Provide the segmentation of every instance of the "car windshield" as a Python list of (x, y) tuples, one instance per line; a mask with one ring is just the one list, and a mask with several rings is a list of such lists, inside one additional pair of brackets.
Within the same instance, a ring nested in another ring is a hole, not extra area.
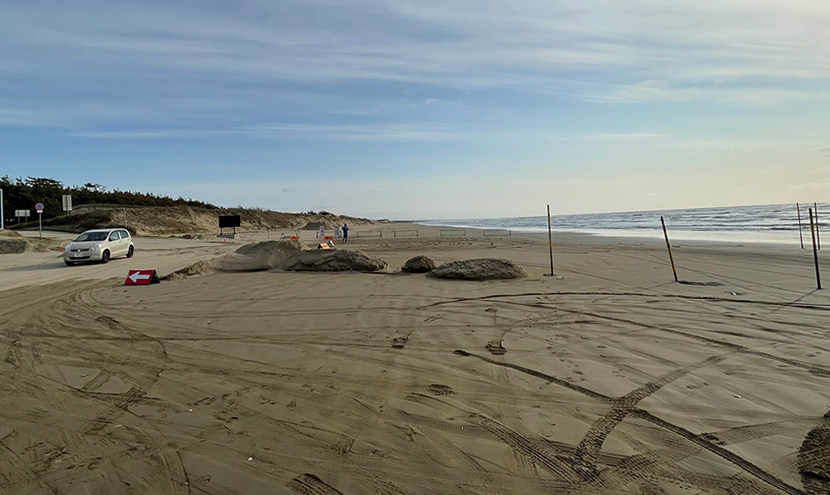
[(73, 241), (77, 242), (100, 241), (106, 240), (107, 236), (107, 232), (85, 232), (78, 237)]

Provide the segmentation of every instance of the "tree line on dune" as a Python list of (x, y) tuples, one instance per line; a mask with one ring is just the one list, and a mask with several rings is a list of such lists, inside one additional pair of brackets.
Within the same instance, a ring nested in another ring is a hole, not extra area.
[(42, 178), (32, 177), (12, 179), (7, 175), (0, 178), (0, 187), (3, 191), (4, 215), (8, 224), (14, 224), (17, 220), (14, 216), (16, 210), (30, 210), (29, 221), (37, 220), (35, 206), (38, 202), (44, 205), (43, 220), (63, 215), (62, 202), (63, 195), (71, 194), (73, 208), (83, 205), (99, 204), (129, 206), (153, 206), (158, 207), (187, 206), (211, 209), (219, 209), (216, 205), (180, 197), (175, 199), (167, 196), (114, 189), (110, 190), (101, 184), (87, 183), (81, 186), (74, 185), (70, 186), (52, 178)]

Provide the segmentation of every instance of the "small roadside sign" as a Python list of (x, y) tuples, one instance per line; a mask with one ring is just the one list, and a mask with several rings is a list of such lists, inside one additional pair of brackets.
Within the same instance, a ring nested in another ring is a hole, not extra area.
[(156, 270), (152, 269), (146, 269), (144, 270), (129, 270), (124, 285), (146, 285), (160, 283)]
[(22, 218), (26, 218), (30, 217), (30, 210), (15, 210), (15, 217)]
[(72, 196), (70, 195), (63, 195), (62, 198), (62, 207), (63, 211), (67, 212), (71, 212), (72, 210)]
[(34, 206), (38, 214), (38, 224), (39, 238), (42, 238), (42, 215), (44, 208), (44, 207), (43, 203), (38, 203)]

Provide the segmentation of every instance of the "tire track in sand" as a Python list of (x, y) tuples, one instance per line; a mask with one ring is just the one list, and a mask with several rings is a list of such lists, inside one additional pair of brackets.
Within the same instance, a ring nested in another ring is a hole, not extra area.
[[(662, 428), (679, 435), (727, 461), (746, 472), (782, 491), (794, 495), (806, 495), (803, 491), (785, 482), (779, 478), (736, 454), (720, 446), (713, 443), (703, 435), (698, 435), (678, 425), (673, 424), (642, 409), (631, 408), (628, 414), (650, 422)], [(495, 365), (507, 367), (565, 387), (593, 398), (597, 398), (604, 401), (616, 402), (616, 400), (609, 397), (538, 371), (510, 363), (497, 361), (461, 350), (456, 350), (454, 354), (462, 356), (476, 357), (481, 360)], [(589, 471), (586, 479), (584, 471), (580, 479), (587, 480), (596, 479)], [(602, 423), (603, 427), (612, 425), (614, 418), (609, 418)], [(571, 462), (578, 463), (578, 459), (575, 455)], [(666, 375), (664, 379), (672, 376), (674, 372)]]

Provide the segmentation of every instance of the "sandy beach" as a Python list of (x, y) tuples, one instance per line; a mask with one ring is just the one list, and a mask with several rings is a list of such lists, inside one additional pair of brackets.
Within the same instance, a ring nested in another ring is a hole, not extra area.
[[(551, 277), (546, 234), (486, 235), (468, 228), (463, 236), (442, 237), (440, 227), (387, 223), (379, 227), (353, 228), (351, 242), (337, 248), (363, 251), (387, 261), (390, 269), (379, 273), (302, 273), (275, 271), (217, 273), (135, 288), (122, 285), (129, 268), (154, 268), (162, 275), (281, 233), (251, 233), (233, 240), (136, 237), (136, 257), (98, 265), (65, 267), (56, 251), (0, 255), (0, 494), (544, 494), (828, 494), (830, 483), (830, 291), (816, 291), (812, 253), (793, 245), (676, 242), (672, 245), (681, 283), (674, 281), (663, 241), (559, 234), (554, 238), (555, 276)], [(424, 254), (438, 263), (479, 258), (507, 258), (524, 268), (530, 276), (517, 280), (455, 281), (398, 272), (407, 259)], [(830, 278), (830, 254), (824, 254), (821, 269)], [(57, 242), (72, 239), (72, 234), (46, 233)]]

